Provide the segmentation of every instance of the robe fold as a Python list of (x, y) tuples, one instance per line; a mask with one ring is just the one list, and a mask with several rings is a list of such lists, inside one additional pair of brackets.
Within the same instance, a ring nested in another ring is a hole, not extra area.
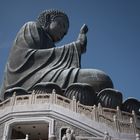
[(54, 43), (53, 42), (40, 26), (35, 22), (28, 22), (21, 28), (16, 37), (14, 41), (13, 46), (11, 49), (5, 71), (4, 79), (2, 87), (2, 93), (3, 95), (6, 90), (16, 87), (21, 87), (27, 90), (31, 90), (33, 86), (34, 86), (38, 83), (43, 82), (54, 82), (64, 89), (69, 85), (72, 83), (76, 82), (78, 73), (80, 68), (80, 55), (78, 49), (78, 48), (74, 42), (60, 47), (55, 47)]

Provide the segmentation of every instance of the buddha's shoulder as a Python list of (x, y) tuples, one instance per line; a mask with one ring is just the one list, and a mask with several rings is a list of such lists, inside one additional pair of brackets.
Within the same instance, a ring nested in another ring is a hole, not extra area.
[(38, 28), (38, 29), (42, 27), (36, 22), (34, 21), (28, 21), (30, 22), (26, 22), (23, 26), (22, 28)]

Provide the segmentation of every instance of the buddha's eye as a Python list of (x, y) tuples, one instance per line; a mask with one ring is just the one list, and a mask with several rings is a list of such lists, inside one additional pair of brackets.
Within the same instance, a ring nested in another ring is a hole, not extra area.
[(68, 34), (66, 33), (65, 31), (64, 35)]
[(63, 24), (63, 28), (65, 28), (66, 27), (64, 23)]
[(65, 28), (64, 29), (66, 28), (65, 23), (60, 22), (59, 24), (58, 22), (58, 26), (61, 28)]

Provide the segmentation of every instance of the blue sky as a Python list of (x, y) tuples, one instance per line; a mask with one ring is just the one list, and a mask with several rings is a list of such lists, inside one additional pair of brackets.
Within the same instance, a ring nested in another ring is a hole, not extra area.
[(24, 23), (30, 21), (34, 21), (41, 11), (48, 9), (59, 9), (65, 11), (69, 17), (70, 21), (70, 26), (68, 34), (65, 37), (59, 44), (55, 44), (58, 46), (75, 41), (78, 35), (79, 31), (81, 27), (84, 23), (88, 25), (89, 31), (87, 35), (88, 39), (87, 51), (82, 57), (82, 68), (94, 68), (102, 70), (106, 72), (111, 78), (114, 84), (115, 89), (119, 90), (123, 94), (124, 98), (132, 97), (140, 99), (140, 94), (139, 90), (140, 86), (140, 37), (140, 0), (68, 0), (70, 1), (64, 0), (14, 0), (10, 1), (6, 0), (1, 0), (0, 9), (0, 68), (0, 84), (2, 81), (2, 76), (3, 78), (5, 64), (13, 41), (18, 31)]

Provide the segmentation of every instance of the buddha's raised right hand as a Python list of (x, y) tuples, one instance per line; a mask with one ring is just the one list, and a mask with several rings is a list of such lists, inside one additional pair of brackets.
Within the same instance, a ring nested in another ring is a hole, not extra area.
[(87, 40), (86, 32), (87, 34), (88, 30), (87, 24), (86, 26), (85, 24), (81, 27), (80, 32), (78, 36), (77, 41), (79, 42), (81, 49), (81, 53), (82, 53), (86, 52)]
[(86, 34), (88, 31), (88, 26), (85, 24), (84, 23), (80, 30), (81, 35), (82, 34)]

